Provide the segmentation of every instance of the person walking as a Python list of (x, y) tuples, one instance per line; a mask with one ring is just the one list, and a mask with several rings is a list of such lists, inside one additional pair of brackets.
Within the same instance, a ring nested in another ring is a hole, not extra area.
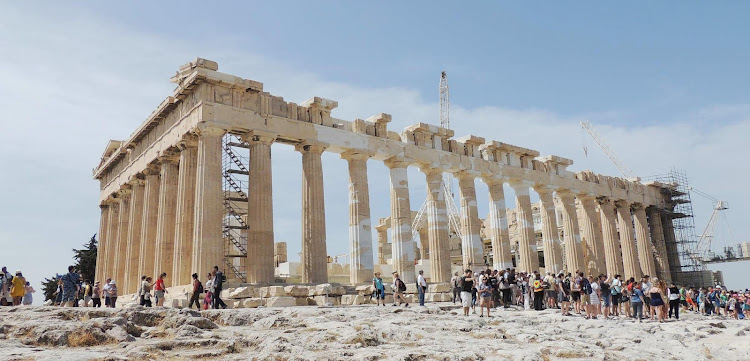
[(62, 303), (63, 307), (72, 307), (80, 289), (79, 280), (79, 274), (75, 272), (75, 266), (69, 266), (67, 274), (63, 275), (61, 279), (63, 284), (63, 290)]
[(214, 291), (212, 296), (213, 298), (213, 305), (215, 309), (221, 308), (226, 310), (227, 306), (220, 297), (223, 286), (223, 284), (226, 280), (223, 274), (219, 269), (218, 266), (214, 266), (214, 272), (213, 270), (214, 278)]
[(393, 273), (394, 279), (392, 286), (394, 293), (394, 302), (393, 306), (397, 305), (396, 303), (398, 299), (398, 307), (403, 303), (405, 304), (405, 307), (408, 307), (409, 303), (407, 303), (402, 293), (406, 291), (406, 286), (404, 282), (400, 278), (398, 273), (395, 272)]
[(605, 319), (609, 318), (610, 313), (612, 305), (611, 302), (611, 274), (605, 277), (603, 274), (599, 276), (599, 290), (602, 313)]
[(424, 306), (425, 300), (425, 293), (427, 288), (427, 284), (423, 275), (424, 270), (419, 270), (417, 280), (417, 288), (419, 296), (419, 302), (420, 306)]
[(93, 292), (93, 285), (90, 284), (88, 280), (84, 281), (83, 289), (84, 297), (84, 307), (90, 307), (90, 303), (92, 298)]
[(165, 272), (162, 272), (154, 284), (154, 296), (156, 300), (156, 307), (163, 307), (165, 299), (165, 293), (168, 293), (165, 286), (164, 279), (167, 275)]
[(458, 272), (455, 272), (453, 277), (451, 279), (453, 302), (455, 304), (457, 299), (460, 303), (460, 294), (461, 290), (460, 283), (461, 277), (460, 277)]
[(667, 295), (669, 302), (669, 311), (668, 315), (671, 319), (674, 311), (674, 316), (676, 320), (679, 320), (680, 296), (681, 296), (680, 289), (672, 282), (669, 287)]
[(14, 276), (11, 281), (11, 289), (10, 294), (12, 298), (12, 302), (13, 306), (21, 305), (23, 297), (25, 294), (25, 289), (26, 281), (22, 274), (20, 270), (17, 270)]
[(11, 287), (13, 276), (8, 272), (6, 267), (2, 267), (0, 274), (0, 305), (4, 306), (12, 304)]
[(570, 315), (570, 297), (571, 287), (570, 274), (564, 277), (562, 272), (558, 275), (558, 279), (556, 283), (558, 290), (559, 294), (559, 298), (561, 305), (561, 313), (564, 317)]
[(378, 306), (380, 305), (385, 306), (385, 288), (384, 283), (379, 272), (375, 272), (373, 279), (373, 285), (376, 301), (376, 305)]
[(204, 290), (202, 285), (198, 278), (198, 274), (193, 272), (192, 277), (192, 281), (193, 289), (192, 294), (188, 308), (189, 310), (192, 306), (194, 303), (199, 311), (201, 310), (199, 299), (201, 294)]
[(461, 289), (461, 300), (464, 313), (464, 317), (469, 315), (469, 308), (471, 307), (472, 297), (472, 289), (474, 285), (474, 279), (472, 276), (472, 270), (466, 269), (464, 276), (460, 279)]
[[(666, 297), (662, 292), (658, 285), (650, 287), (649, 291), (650, 297), (650, 302), (651, 310), (650, 319), (653, 321), (655, 317), (659, 321), (657, 322), (662, 322), (664, 318), (663, 312), (664, 300)], [(655, 283), (659, 280), (654, 279)]]
[(118, 297), (118, 290), (116, 284), (117, 283), (113, 280), (109, 282), (109, 287), (107, 291), (109, 295), (110, 304), (109, 308), (115, 308), (117, 299)]
[(22, 300), (22, 304), (25, 305), (31, 305), (33, 302), (33, 298), (32, 293), (35, 293), (36, 291), (30, 284), (27, 280), (25, 287), (25, 293)]
[(643, 305), (645, 301), (642, 290), (642, 283), (638, 282), (634, 282), (630, 298), (630, 302), (632, 309), (632, 316), (634, 319), (637, 318), (638, 322), (642, 322), (643, 316)]
[(486, 309), (487, 313), (487, 317), (490, 317), (490, 308), (492, 301), (492, 286), (489, 277), (485, 277), (479, 287), (480, 309), (480, 317), (483, 317), (484, 310)]
[(616, 274), (610, 285), (611, 300), (612, 306), (612, 315), (619, 318), (620, 312), (620, 306), (622, 298), (622, 281), (620, 280), (621, 276), (618, 274)]
[(104, 285), (102, 287), (102, 293), (104, 297), (105, 301), (104, 304), (105, 304), (104, 308), (109, 308), (110, 306), (110, 295), (109, 290), (110, 286), (111, 278), (106, 278)]
[(213, 308), (212, 303), (213, 303), (214, 281), (213, 282), (214, 277), (212, 273), (208, 273), (207, 276), (207, 281), (205, 285), (205, 292), (203, 309), (205, 310), (208, 309)]
[(101, 300), (101, 295), (102, 291), (100, 287), (100, 282), (96, 281), (93, 288), (92, 295), (92, 307), (99, 307), (99, 309), (102, 305)]
[(151, 293), (152, 285), (152, 277), (148, 276), (144, 276), (144, 280), (141, 283), (141, 288), (142, 306), (147, 307), (152, 307)]

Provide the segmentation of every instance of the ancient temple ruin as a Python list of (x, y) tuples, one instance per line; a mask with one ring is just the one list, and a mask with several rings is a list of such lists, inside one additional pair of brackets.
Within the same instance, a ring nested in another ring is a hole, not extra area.
[[(200, 58), (182, 66), (172, 80), (177, 87), (126, 141), (110, 141), (93, 176), (100, 181), (100, 244), (96, 273), (97, 281), (110, 277), (118, 282), (121, 294), (135, 293), (140, 275), (171, 274), (171, 286), (189, 284), (192, 272), (203, 276), (217, 265), (242, 283), (274, 284), (274, 268), (288, 257), (274, 244), (271, 147), (277, 144), (291, 145), (302, 154), (302, 283), (313, 284), (328, 283), (322, 152), (338, 153), (349, 168), (350, 284), (369, 283), (375, 266), (387, 262), (407, 280), (415, 279), (415, 258), (428, 259), (431, 282), (448, 282), (454, 263), (472, 269), (515, 267), (524, 271), (583, 271), (589, 274), (609, 273), (635, 277), (647, 274), (670, 280), (680, 268), (678, 259), (669, 259), (667, 248), (675, 246), (670, 212), (674, 205), (666, 191), (671, 185), (567, 170), (572, 160), (473, 135), (454, 138), (453, 130), (419, 122), (399, 132), (387, 128), (392, 116), (384, 114), (348, 121), (330, 116), (338, 102), (316, 96), (298, 105), (263, 91), (263, 83), (218, 72), (218, 63)], [(378, 224), (370, 218), (367, 160), (381, 161), (389, 168), (391, 213)], [(461, 245), (451, 261), (450, 230), (442, 186), (445, 173), (459, 180)], [(426, 216), (418, 238), (413, 237), (413, 206), (423, 201), (410, 199), (407, 167), (419, 167), (428, 187)], [(537, 246), (530, 192), (538, 193), (542, 246)], [(512, 187), (515, 194), (511, 239), (503, 185)], [(489, 200), (476, 199), (477, 178), (488, 187)], [(481, 220), (476, 207), (478, 201), (490, 203), (488, 218)], [(240, 151), (248, 162), (232, 158)], [(377, 263), (372, 244), (379, 248)]]

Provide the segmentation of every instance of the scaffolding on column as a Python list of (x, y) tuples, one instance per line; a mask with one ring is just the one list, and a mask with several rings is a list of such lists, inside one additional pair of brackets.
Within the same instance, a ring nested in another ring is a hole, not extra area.
[(224, 263), (231, 272), (227, 272), (227, 277), (244, 283), (247, 279), (247, 272), (244, 260), (247, 256), (247, 224), (246, 220), (248, 207), (248, 195), (249, 158), (247, 151), (250, 146), (235, 134), (226, 134), (222, 140), (222, 152), (223, 204), (224, 208), (223, 225), (224, 253)]

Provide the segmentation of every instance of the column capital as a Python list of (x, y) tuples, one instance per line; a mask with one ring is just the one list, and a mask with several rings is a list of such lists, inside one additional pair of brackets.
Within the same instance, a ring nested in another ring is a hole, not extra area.
[(153, 164), (148, 164), (144, 170), (142, 172), (145, 176), (158, 175), (160, 174), (161, 167), (159, 164), (155, 164), (151, 163)]
[(556, 193), (559, 195), (565, 195), (576, 196), (581, 193), (581, 192), (575, 189), (560, 188), (556, 190)]
[(182, 136), (182, 140), (181, 140), (177, 143), (177, 147), (182, 151), (183, 151), (189, 148), (197, 148), (198, 144), (198, 137), (196, 134), (192, 133), (186, 133), (186, 134)]
[(179, 162), (179, 151), (175, 148), (170, 148), (161, 152), (159, 156), (157, 157), (158, 163), (162, 164), (169, 163), (175, 163)]
[(632, 203), (628, 201), (624, 200), (616, 200), (615, 199), (614, 204), (617, 208), (627, 208), (629, 209)]
[(528, 188), (532, 187), (536, 183), (529, 181), (525, 180), (511, 179), (507, 182), (511, 187), (515, 189), (518, 188)]
[(322, 154), (329, 145), (330, 144), (319, 142), (304, 141), (295, 145), (295, 150), (302, 153), (311, 153)]
[(355, 149), (350, 149), (340, 154), (341, 159), (344, 159), (348, 161), (359, 160), (363, 160), (365, 161), (372, 157), (372, 152)]
[(609, 204), (610, 205), (614, 205), (614, 201), (611, 199), (607, 197), (596, 197), (595, 199), (598, 204), (601, 205)]
[(486, 176), (486, 175), (481, 177), (481, 178), (484, 183), (488, 185), (501, 184), (508, 182), (509, 178), (510, 177), (504, 176)]
[(240, 136), (244, 141), (250, 143), (258, 143), (267, 145), (271, 145), (277, 139), (277, 134), (260, 130), (252, 130)]
[(538, 184), (533, 187), (536, 192), (539, 193), (550, 193), (556, 191), (558, 188), (558, 186), (546, 184)]
[(126, 198), (130, 196), (132, 192), (131, 186), (129, 184), (125, 184), (121, 186), (121, 187), (117, 192), (119, 198)]
[(426, 175), (438, 174), (442, 175), (445, 171), (444, 169), (427, 164), (419, 164), (418, 167), (420, 171)]
[(145, 185), (145, 181), (139, 177), (135, 176), (132, 176), (134, 177), (131, 177), (127, 184), (128, 184), (132, 187), (139, 186), (143, 186)]
[(221, 136), (227, 131), (217, 124), (208, 122), (200, 122), (195, 128), (195, 132), (199, 137), (204, 136)]
[(407, 168), (412, 162), (412, 160), (407, 158), (396, 156), (384, 160), (384, 164), (390, 169), (397, 168)]
[(635, 202), (631, 204), (631, 208), (635, 211), (641, 210), (645, 210), (647, 208), (644, 204), (637, 202)]
[(470, 170), (462, 170), (457, 172), (453, 173), (453, 176), (457, 179), (461, 180), (462, 179), (472, 179), (472, 180), (480, 176), (478, 172)]

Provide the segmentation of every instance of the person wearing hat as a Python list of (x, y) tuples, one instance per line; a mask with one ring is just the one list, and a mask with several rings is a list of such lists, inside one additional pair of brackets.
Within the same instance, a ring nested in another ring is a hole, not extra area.
[(10, 293), (11, 283), (13, 276), (8, 272), (6, 267), (2, 267), (2, 269), (0, 272), (0, 305), (4, 306), (9, 304), (12, 300)]
[(107, 291), (109, 295), (109, 307), (111, 308), (115, 308), (118, 295), (118, 292), (115, 280), (111, 280)]
[(10, 293), (12, 298), (12, 302), (13, 306), (17, 306), (21, 304), (23, 297), (25, 294), (25, 287), (26, 281), (22, 274), (20, 270), (16, 270), (15, 275), (11, 282), (11, 291)]
[(99, 281), (95, 281), (92, 293), (92, 307), (101, 307), (102, 305), (101, 300), (101, 296), (102, 292)]

